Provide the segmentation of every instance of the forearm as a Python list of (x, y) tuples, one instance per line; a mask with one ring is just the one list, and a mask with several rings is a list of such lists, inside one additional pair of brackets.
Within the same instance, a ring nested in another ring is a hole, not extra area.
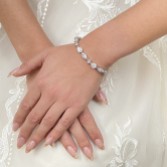
[(135, 51), (139, 49), (147, 44), (164, 35), (167, 34), (167, 0), (143, 0), (131, 8), (121, 14), (114, 19), (105, 24), (91, 33), (86, 36), (83, 40), (81, 44), (87, 51), (97, 63), (102, 65), (104, 67), (108, 67), (112, 65), (114, 61)]
[(25, 61), (29, 59), (36, 54), (41, 51), (45, 48), (51, 45), (51, 43), (44, 33), (29, 6), (26, 0), (0, 0), (0, 20), (4, 27), (10, 39), (18, 54), (21, 61)]

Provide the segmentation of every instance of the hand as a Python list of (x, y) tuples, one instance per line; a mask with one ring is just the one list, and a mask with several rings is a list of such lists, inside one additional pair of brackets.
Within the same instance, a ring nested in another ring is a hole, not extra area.
[[(64, 147), (69, 153), (72, 157), (77, 158), (78, 158), (77, 149), (78, 151), (78, 149), (72, 137), (73, 136), (81, 149), (86, 156), (90, 159), (92, 160), (93, 158), (93, 150), (90, 141), (88, 137), (89, 136), (92, 141), (101, 149), (104, 149), (104, 144), (103, 138), (99, 129), (98, 128), (94, 119), (90, 112), (88, 106), (81, 115), (77, 118), (73, 124), (69, 129), (69, 130), (64, 133), (60, 139), (60, 141)], [(106, 98), (104, 94), (100, 88), (96, 94), (93, 98), (96, 101), (102, 103), (106, 103)], [(30, 88), (35, 80), (36, 79), (34, 79), (38, 72), (33, 70), (34, 72), (28, 75), (27, 78), (27, 85), (29, 90)], [(31, 150), (32, 148), (30, 144), (29, 147), (27, 143), (26, 152), (32, 151)]]
[[(66, 45), (60, 47), (51, 49), (49, 54), (43, 58), (43, 65), (39, 72), (39, 74), (36, 78), (36, 84), (34, 84), (33, 91), (31, 90), (28, 92), (21, 104), (18, 113), (22, 113), (22, 118), (18, 120), (17, 117), (20, 114), (16, 114), (15, 121), (13, 122), (18, 123), (18, 127), (22, 125), (19, 136), (26, 141), (31, 134), (30, 139), (36, 143), (39, 143), (35, 138), (41, 136), (41, 139), (51, 130), (47, 136), (48, 137), (46, 143), (50, 144), (57, 140), (64, 132), (73, 122), (76, 117), (82, 112), (89, 101), (94, 95), (98, 88), (102, 77), (89, 67), (78, 55), (72, 45)], [(31, 135), (33, 130), (37, 126), (40, 121), (42, 123), (39, 125), (35, 134)], [(35, 58), (32, 62), (27, 63), (28, 66), (35, 64), (36, 60)], [(74, 56), (71, 60), (69, 55)], [(48, 121), (49, 119), (49, 126), (47, 125)], [(17, 71), (15, 74), (17, 77)], [(69, 113), (73, 111), (73, 114)], [(55, 121), (57, 123), (55, 126)], [(82, 86), (82, 90), (80, 89)], [(33, 99), (29, 97), (35, 98)], [(88, 85), (84, 84), (87, 83)], [(29, 112), (27, 111), (32, 110)], [(47, 107), (50, 106), (50, 108)], [(55, 115), (55, 117), (52, 116)]]
[(104, 143), (103, 138), (99, 130), (93, 117), (89, 111), (88, 107), (87, 110), (86, 108), (79, 117), (79, 118), (75, 120), (75, 121), (69, 129), (69, 132), (67, 131), (64, 133), (60, 140), (63, 145), (68, 152), (75, 158), (77, 158), (78, 157), (77, 152), (77, 148), (73, 139), (71, 136), (72, 135), (75, 139), (79, 146), (83, 152), (88, 158), (92, 160), (93, 158), (93, 151), (92, 146), (90, 142), (89, 137), (100, 149), (104, 149)]

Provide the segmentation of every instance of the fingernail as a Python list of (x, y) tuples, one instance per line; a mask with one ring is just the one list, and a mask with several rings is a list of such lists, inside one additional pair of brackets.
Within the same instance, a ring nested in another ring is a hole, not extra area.
[(47, 137), (49, 138), (46, 138), (45, 142), (45, 146), (47, 146), (51, 144), (52, 144), (53, 140), (53, 138), (51, 137)]
[(30, 152), (35, 146), (36, 145), (35, 140), (34, 142), (33, 140), (29, 142), (26, 147), (26, 153)]
[(25, 144), (25, 139), (23, 137), (19, 137), (17, 140), (17, 147), (20, 148)]
[(55, 141), (54, 143), (51, 143), (50, 145), (51, 147), (55, 147), (56, 145)]
[(83, 150), (84, 154), (91, 160), (93, 160), (94, 159), (93, 154), (90, 148), (86, 147), (84, 147)]
[(99, 95), (101, 100), (102, 100), (102, 103), (107, 104), (108, 104), (107, 98), (106, 97), (102, 91), (99, 91)]
[(78, 155), (76, 151), (70, 146), (69, 147), (68, 145), (67, 150), (71, 156), (75, 158), (76, 159), (78, 159)]
[(12, 126), (13, 131), (17, 131), (19, 127), (19, 124), (17, 123), (13, 123), (13, 128)]
[(8, 76), (9, 78), (12, 74), (13, 75), (21, 68), (19, 67), (16, 68), (9, 73)]
[(103, 150), (105, 149), (103, 141), (101, 139), (97, 139), (96, 138), (95, 143), (98, 147), (99, 148)]

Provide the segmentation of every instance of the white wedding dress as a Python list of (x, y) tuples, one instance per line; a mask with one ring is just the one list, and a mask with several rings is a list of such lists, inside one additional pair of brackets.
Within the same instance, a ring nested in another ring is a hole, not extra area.
[[(102, 151), (94, 146), (94, 151), (95, 159), (92, 161), (89, 160), (79, 151), (79, 159), (73, 159), (66, 151), (59, 142), (54, 148), (50, 146), (46, 147), (42, 143), (34, 150), (27, 154), (24, 152), (25, 148), (18, 150), (16, 146), (16, 141), (18, 132), (14, 133), (11, 129), (13, 117), (21, 100), (26, 92), (25, 77), (17, 78), (7, 76), (9, 72), (21, 63), (2, 26), (0, 26), (0, 167), (80, 167), (167, 167), (167, 85), (167, 36), (164, 36), (135, 52), (121, 59), (111, 66), (109, 71), (101, 84), (102, 89), (106, 95), (109, 102), (109, 105), (101, 105), (93, 101), (89, 102), (89, 107), (104, 137), (106, 149)], [(97, 27), (103, 24), (107, 21), (115, 17), (135, 4), (138, 0), (44, 0), (30, 0), (30, 4), (40, 23), (46, 33), (52, 42), (56, 44), (63, 44), (73, 42), (73, 37), (77, 35), (83, 36)]]

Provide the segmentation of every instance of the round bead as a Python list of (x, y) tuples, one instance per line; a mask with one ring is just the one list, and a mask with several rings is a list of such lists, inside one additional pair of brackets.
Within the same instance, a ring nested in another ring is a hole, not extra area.
[(87, 55), (86, 54), (82, 52), (81, 54), (83, 59), (87, 59)]
[(91, 58), (90, 60), (89, 58), (86, 53), (85, 53), (83, 49), (79, 44), (81, 38), (79, 37), (75, 37), (74, 40), (74, 44), (76, 47), (77, 52), (81, 55), (81, 56), (87, 63), (88, 64), (90, 65), (92, 69), (94, 69), (98, 72), (102, 74), (108, 73), (107, 72), (107, 70), (103, 69), (103, 68), (98, 66), (96, 63), (92, 62)]
[(94, 69), (98, 66), (97, 65), (96, 63), (92, 63), (90, 64), (93, 69)]
[(77, 49), (78, 53), (82, 53), (83, 51), (83, 49), (82, 48), (78, 46)]

